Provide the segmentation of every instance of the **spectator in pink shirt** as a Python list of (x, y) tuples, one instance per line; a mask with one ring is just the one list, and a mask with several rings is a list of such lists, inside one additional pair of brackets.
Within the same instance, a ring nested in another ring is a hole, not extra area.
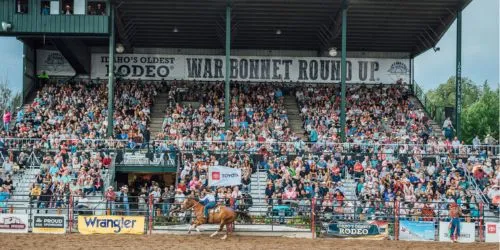
[(9, 110), (6, 110), (4, 113), (3, 117), (4, 129), (7, 131), (9, 131), (9, 125), (11, 121), (11, 114)]
[(283, 194), (283, 199), (286, 200), (296, 200), (297, 198), (297, 193), (293, 187), (289, 186), (285, 192)]
[(189, 183), (189, 188), (190, 190), (194, 190), (198, 188), (200, 185), (200, 183), (197, 177), (193, 177), (193, 178)]

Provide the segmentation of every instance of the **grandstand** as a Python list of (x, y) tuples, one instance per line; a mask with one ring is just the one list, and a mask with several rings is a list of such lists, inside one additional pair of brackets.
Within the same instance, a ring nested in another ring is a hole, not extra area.
[[(241, 169), (242, 184), (237, 187), (219, 187), (216, 191), (219, 202), (236, 208), (243, 207), (255, 218), (309, 216), (317, 209), (319, 222), (335, 220), (351, 221), (386, 220), (393, 224), (400, 218), (439, 222), (448, 218), (448, 204), (455, 201), (463, 206), (463, 220), (477, 222), (478, 232), (484, 229), (484, 221), (498, 222), (500, 192), (499, 145), (465, 145), (460, 139), (460, 103), (456, 108), (456, 138), (444, 138), (441, 125), (435, 122), (416, 94), (413, 58), (434, 46), (471, 0), (372, 1), (368, 0), (305, 1), (247, 0), (179, 1), (89, 1), (88, 10), (72, 1), (64, 1), (70, 9), (63, 9), (30, 1), (20, 7), (12, 1), (2, 0), (0, 19), (13, 25), (0, 34), (18, 37), (24, 44), (23, 106), (14, 110), (11, 129), (3, 129), (0, 140), (1, 177), (12, 176), (12, 181), (3, 191), (10, 194), (0, 201), (2, 212), (38, 214), (125, 214), (154, 216), (155, 220), (181, 225), (184, 217), (171, 213), (185, 195), (200, 196), (209, 183), (208, 170), (215, 165)], [(118, 198), (112, 198), (109, 187), (113, 187)], [(460, 79), (460, 59), (458, 55), (457, 75)], [(48, 74), (48, 79), (36, 75)]]

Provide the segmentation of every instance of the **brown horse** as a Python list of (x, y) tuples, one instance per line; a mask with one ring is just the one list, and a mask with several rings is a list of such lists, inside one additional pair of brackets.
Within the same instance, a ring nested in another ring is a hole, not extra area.
[(203, 212), (204, 206), (197, 201), (193, 198), (186, 198), (183, 203), (181, 208), (184, 210), (193, 209), (196, 219), (192, 223), (189, 228), (188, 234), (189, 232), (190, 234), (193, 227), (199, 232), (198, 226), (205, 224), (218, 224), (220, 225), (219, 229), (209, 236), (212, 237), (216, 235), (223, 230), (225, 224), (226, 228), (226, 233), (221, 239), (225, 240), (228, 235), (228, 226), (234, 222), (237, 218), (239, 216), (246, 221), (250, 221), (250, 217), (244, 212), (236, 211), (231, 208), (223, 206), (219, 206), (215, 207), (212, 211), (209, 211), (209, 217), (204, 219), (204, 214)]

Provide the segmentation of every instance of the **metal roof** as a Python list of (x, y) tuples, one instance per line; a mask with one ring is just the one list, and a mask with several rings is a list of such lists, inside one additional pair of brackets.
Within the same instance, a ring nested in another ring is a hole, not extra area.
[[(324, 50), (330, 47), (340, 47), (341, 7), (342, 0), (232, 0), (232, 39), (231, 49), (263, 49)], [(347, 51), (383, 51), (408, 52), (415, 55), (435, 46), (454, 20), (457, 10), (465, 8), (473, 0), (348, 0), (347, 35)], [(204, 48), (223, 48), (225, 43), (225, 15), (227, 0), (124, 0), (116, 3), (117, 9), (116, 25), (120, 40), (128, 46), (139, 47)], [(282, 31), (278, 36), (277, 30)]]

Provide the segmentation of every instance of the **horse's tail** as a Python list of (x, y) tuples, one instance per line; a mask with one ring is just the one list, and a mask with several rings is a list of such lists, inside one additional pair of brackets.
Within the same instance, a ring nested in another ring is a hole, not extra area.
[(243, 220), (244, 222), (252, 224), (252, 219), (250, 215), (249, 216), (248, 212), (244, 211), (235, 211), (237, 215), (237, 220), (238, 218)]

